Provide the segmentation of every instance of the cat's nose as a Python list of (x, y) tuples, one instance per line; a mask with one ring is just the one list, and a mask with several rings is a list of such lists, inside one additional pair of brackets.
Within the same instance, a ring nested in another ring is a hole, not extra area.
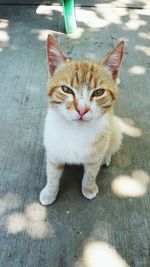
[(79, 114), (81, 118), (90, 110), (88, 107), (77, 107), (76, 109)]

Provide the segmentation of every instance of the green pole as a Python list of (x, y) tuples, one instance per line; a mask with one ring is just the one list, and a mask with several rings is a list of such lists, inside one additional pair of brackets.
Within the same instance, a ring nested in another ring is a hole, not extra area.
[(66, 33), (75, 33), (77, 28), (76, 24), (75, 11), (74, 0), (62, 0), (62, 1), (64, 16), (66, 31)]

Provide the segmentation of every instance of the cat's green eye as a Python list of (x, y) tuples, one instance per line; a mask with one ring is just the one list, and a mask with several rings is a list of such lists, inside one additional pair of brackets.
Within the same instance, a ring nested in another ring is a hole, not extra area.
[(92, 94), (92, 97), (98, 97), (103, 95), (105, 91), (106, 90), (102, 88), (100, 89), (94, 90)]
[(72, 89), (64, 85), (62, 86), (61, 87), (63, 91), (64, 92), (68, 94), (70, 94), (74, 95), (74, 93)]

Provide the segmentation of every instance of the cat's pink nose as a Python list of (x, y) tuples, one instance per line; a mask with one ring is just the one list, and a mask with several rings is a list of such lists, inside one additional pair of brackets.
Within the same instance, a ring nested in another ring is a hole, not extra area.
[(90, 110), (88, 107), (83, 107), (85, 108), (81, 107), (77, 107), (76, 109), (79, 114), (81, 118)]

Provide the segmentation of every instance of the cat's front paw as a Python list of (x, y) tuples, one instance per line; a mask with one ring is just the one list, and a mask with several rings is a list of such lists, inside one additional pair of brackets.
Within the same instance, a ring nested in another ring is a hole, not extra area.
[(97, 194), (99, 190), (97, 185), (95, 183), (95, 185), (88, 187), (82, 187), (82, 193), (84, 196), (86, 198), (90, 200), (96, 197)]
[(55, 201), (57, 194), (55, 193), (56, 194), (51, 194), (50, 190), (48, 190), (50, 189), (46, 187), (48, 186), (44, 187), (45, 188), (41, 191), (39, 199), (41, 204), (45, 206), (45, 205), (49, 205), (53, 203)]

